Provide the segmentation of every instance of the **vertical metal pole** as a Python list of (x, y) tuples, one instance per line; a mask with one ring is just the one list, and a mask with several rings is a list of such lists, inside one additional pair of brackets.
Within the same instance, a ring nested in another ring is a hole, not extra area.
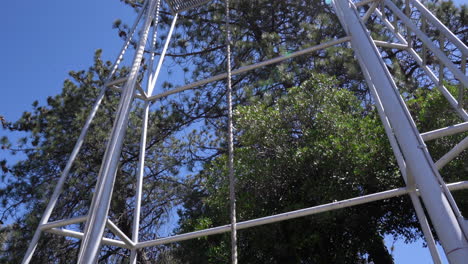
[(364, 22), (362, 23), (366, 23), (367, 21), (378, 6), (381, 3), (378, 1), (374, 1), (367, 11), (361, 19)]
[[(452, 75), (466, 86), (468, 86), (468, 77), (463, 74), (459, 68), (455, 66), (455, 65), (440, 48), (435, 45), (431, 39), (421, 31), (419, 27), (410, 19), (390, 0), (382, 0), (388, 8), (392, 11), (394, 16), (398, 17), (401, 21), (403, 23), (410, 28), (415, 35), (422, 41), (433, 54), (436, 57), (443, 63), (446, 68), (450, 70)], [(462, 51), (461, 47), (459, 51)]]
[(117, 110), (116, 117), (98, 177), (98, 182), (95, 189), (91, 206), (88, 215), (88, 220), (86, 224), (78, 258), (78, 263), (83, 264), (95, 263), (99, 254), (100, 246), (107, 220), (113, 188), (122, 147), (132, 103), (139, 70), (143, 56), (156, 4), (156, 0), (149, 0), (150, 2), (140, 41), (134, 57), (133, 64), (128, 79), (122, 92), (121, 99)]
[[(139, 159), (137, 175), (136, 192), (136, 200), (134, 212), (134, 216), (132, 228), (132, 240), (136, 245), (139, 240), (139, 231), (140, 215), (141, 207), (142, 189), (144, 176), (145, 160), (146, 149), (147, 131), (148, 122), (150, 101), (145, 101), (144, 109), (144, 113), (142, 121), (142, 129), (140, 142)], [(150, 88), (150, 84), (153, 77), (152, 71), (154, 60), (154, 54), (156, 46), (157, 36), (157, 27), (159, 19), (160, 1), (161, 0), (157, 0), (156, 12), (155, 17), (153, 24), (153, 37), (151, 46), (152, 52), (150, 57), (149, 70), (146, 93), (151, 94), (152, 89)], [(137, 264), (137, 250), (132, 248), (130, 258), (130, 264)]]
[(151, 82), (154, 74), (153, 72), (153, 68), (155, 56), (155, 51), (157, 42), (158, 28), (159, 20), (160, 4), (160, 0), (158, 0), (157, 4), (155, 17), (153, 21), (153, 35), (152, 39), (151, 48), (150, 61), (148, 67), (148, 75), (146, 91), (146, 92), (149, 97), (150, 85), (149, 85)]
[[(136, 189), (136, 202), (135, 206), (133, 223), (132, 232), (132, 241), (136, 244), (139, 240), (138, 236), (139, 234), (139, 230), (140, 214), (141, 204), (142, 190), (144, 174), (144, 164), (146, 147), (147, 131), (149, 112), (149, 102), (145, 102), (144, 110), (144, 114), (142, 122), (142, 132), (140, 142), (140, 148), (139, 159), (137, 180)], [(137, 258), (137, 254), (136, 249), (131, 249), (130, 262), (132, 264), (136, 264)]]
[(418, 219), (429, 249), (431, 255), (434, 263), (439, 264), (441, 263), (441, 259), (432, 233), (430, 228), (429, 223), (425, 214), (418, 196), (416, 195), (415, 190), (415, 185), (413, 176), (409, 175), (408, 178), (406, 164), (397, 141), (394, 134), (387, 116), (386, 117), (385, 111), (375, 87), (372, 83), (369, 75), (367, 71), (364, 71), (364, 76), (368, 85), (375, 102), (378, 112), (383, 124), (392, 149), (405, 182), (409, 186), (413, 187), (413, 191), (409, 193), (411, 199)]
[[(443, 85), (444, 77), (444, 65), (442, 61), (440, 59), (439, 62), (439, 84), (437, 85), (441, 86)], [(439, 47), (441, 51), (445, 54), (444, 49), (444, 37), (441, 32), (439, 38)]]
[[(422, 65), (423, 67), (426, 66), (427, 60), (427, 49), (424, 43), (422, 43)], [(427, 22), (424, 16), (421, 16), (421, 23), (422, 23), (421, 27), (421, 31), (425, 34), (426, 34)]]
[[(144, 114), (143, 118), (142, 131), (140, 143), (140, 152), (138, 174), (137, 182), (135, 215), (134, 217), (132, 239), (134, 243), (138, 243), (138, 234), (140, 217), (141, 201), (144, 170), (145, 149), (147, 137), (147, 126), (149, 115), (149, 110), (150, 102), (146, 100), (144, 107)], [(175, 14), (162, 52), (160, 58), (159, 58), (157, 67), (154, 73), (153, 72), (149, 75), (147, 89), (147, 94), (151, 96), (158, 78), (160, 70), (166, 54), (176, 23), (179, 14)], [(132, 264), (136, 264), (137, 258), (137, 254), (136, 249), (131, 250), (130, 263)], [(152, 55), (149, 69), (152, 69), (154, 59), (154, 55)], [(157, 39), (153, 38), (153, 48), (155, 45), (155, 40)], [(158, 1), (158, 7), (159, 5), (159, 0)]]
[(417, 217), (422, 229), (425, 238), (431, 255), (433, 260), (435, 264), (440, 264), (442, 263), (440, 255), (436, 246), (434, 238), (432, 232), (431, 232), (428, 220), (425, 214), (421, 203), (418, 196), (413, 192), (412, 191), (409, 195), (414, 206)]
[(131, 41), (136, 31), (136, 29), (147, 7), (148, 3), (146, 0), (145, 2), (140, 10), (134, 23), (131, 28), (129, 37), (128, 38), (125, 42), (123, 46), (119, 55), (114, 63), (110, 74), (108, 78), (107, 77), (107, 81), (110, 81), (114, 75), (117, 70), (119, 65), (123, 59), (123, 57), (130, 44)]
[[(407, 39), (408, 47), (411, 48), (412, 48), (413, 42), (412, 43), (411, 31), (409, 27), (407, 25), (406, 29)], [(410, 0), (405, 0), (405, 13), (410, 19), (411, 17), (411, 13)], [(396, 21), (396, 18), (395, 19)]]
[[(387, 19), (386, 17), (385, 6), (384, 2), (381, 0), (379, 1), (381, 6), (380, 7), (382, 14), (382, 19)], [(395, 31), (398, 31), (398, 29), (395, 29)]]
[(411, 1), (416, 8), (417, 9), (421, 12), (421, 16), (428, 20), (432, 25), (436, 28), (451, 42), (461, 50), (459, 51), (467, 56), (468, 56), (468, 48), (466, 44), (461, 40), (452, 32), (435, 16), (426, 8), (424, 4), (417, 0), (411, 0)]
[(164, 46), (156, 69), (154, 73), (154, 75), (152, 75), (151, 81), (148, 92), (148, 96), (151, 96), (160, 72), (164, 58), (168, 48), (173, 32), (174, 29), (177, 21), (178, 16), (177, 12), (174, 17)]
[[(458, 97), (458, 107), (459, 109), (463, 109), (464, 107), (464, 99), (465, 89), (464, 85), (460, 82), (459, 86)], [(467, 59), (466, 55), (462, 54), (461, 57), (461, 70), (466, 76), (466, 67)]]
[(414, 178), (416, 184), (419, 188), (421, 196), (448, 258), (451, 263), (459, 264), (465, 263), (468, 258), (468, 242), (465, 237), (454, 213), (445, 195), (442, 191), (437, 179), (438, 173), (424, 143), (417, 130), (407, 108), (398, 91), (396, 86), (371, 37), (361, 21), (353, 5), (346, 0), (335, 0), (334, 4), (336, 12), (344, 28), (350, 34), (353, 48), (363, 71), (368, 72), (371, 84), (375, 86), (400, 146), (405, 159), (408, 170)]
[[(106, 91), (106, 86), (104, 84), (91, 110), (76, 142), (71, 154), (55, 188), (51, 198), (45, 210), (24, 257), (22, 261), (23, 264), (29, 263), (31, 259), (41, 235), (40, 226), (47, 223), (61, 193), (67, 177), (72, 166), (83, 143), (92, 121), (99, 108)], [(110, 81), (117, 70), (119, 65), (122, 60), (125, 53), (135, 32), (136, 27), (142, 16), (143, 12), (147, 5), (146, 1), (143, 7), (142, 7), (134, 24), (131, 29), (129, 37), (122, 47), (120, 52), (113, 65), (110, 73), (105, 82)]]

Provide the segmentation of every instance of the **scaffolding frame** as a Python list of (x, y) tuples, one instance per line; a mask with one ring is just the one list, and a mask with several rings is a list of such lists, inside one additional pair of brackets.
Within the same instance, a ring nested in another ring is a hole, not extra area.
[[(463, 263), (468, 257), (468, 227), (450, 192), (468, 188), (468, 181), (446, 184), (437, 171), (468, 147), (468, 137), (464, 139), (438, 161), (434, 163), (423, 142), (468, 131), (468, 117), (463, 100), (468, 83), (466, 68), (467, 46), (449, 30), (418, 0), (405, 0), (403, 12), (390, 0), (365, 0), (355, 3), (348, 0), (333, 0), (333, 6), (340, 21), (348, 36), (324, 43), (289, 54), (232, 70), (232, 76), (345, 43), (350, 43), (363, 72), (400, 169), (407, 186), (400, 188), (279, 214), (236, 223), (237, 230), (273, 223), (404, 195), (409, 195), (429, 247), (434, 263), (442, 263), (422, 205), (423, 203), (450, 263)], [(142, 89), (136, 78), (147, 43), (152, 22), (157, 22), (160, 0), (146, 0), (130, 32), (133, 37), (141, 20), (145, 17), (142, 33), (128, 77), (111, 81), (131, 41), (131, 36), (125, 42), (108, 78), (94, 104), (33, 237), (22, 263), (30, 262), (42, 232), (82, 239), (78, 263), (96, 263), (100, 248), (103, 244), (125, 248), (131, 250), (131, 263), (135, 263), (138, 249), (232, 231), (230, 224), (148, 241), (138, 241), (139, 219), (144, 169), (146, 138), (150, 103), (174, 94), (193, 89), (228, 77), (227, 72), (154, 95), (153, 91), (180, 12), (205, 4), (207, 0), (187, 1), (171, 0), (167, 1), (175, 15), (156, 68), (153, 71), (154, 53), (151, 54), (150, 67), (146, 90)], [(121, 91), (121, 97), (110, 139), (106, 150), (88, 215), (49, 222), (50, 216), (59, 198), (71, 168), (107, 89)], [(444, 96), (463, 122), (452, 126), (422, 133), (418, 131), (377, 47), (404, 50), (418, 63), (435, 86)], [(135, 215), (131, 239), (107, 218), (117, 166), (132, 102), (136, 97), (144, 102), (144, 110), (138, 167)], [(455, 47), (461, 56), (462, 64), (458, 68), (441, 49), (434, 44), (424, 31), (428, 23), (439, 30), (441, 36)], [(365, 25), (371, 16), (376, 16), (385, 27), (394, 34), (396, 42), (373, 41)], [(445, 70), (460, 82), (457, 99), (443, 84)], [(431, 51), (440, 63), (438, 72), (426, 64), (426, 51)], [(412, 47), (415, 36), (424, 44), (422, 57)], [(410, 19), (412, 10), (419, 12), (423, 21), (421, 28)], [(66, 225), (86, 223), (84, 231), (80, 232), (62, 228)], [(105, 228), (109, 229), (118, 239), (103, 238)], [(405, 25), (405, 32), (399, 31), (395, 22)], [(369, 7), (361, 17), (358, 9), (365, 6)], [(391, 12), (397, 21), (390, 21), (386, 13)], [(151, 41), (154, 50), (156, 39), (156, 31)]]

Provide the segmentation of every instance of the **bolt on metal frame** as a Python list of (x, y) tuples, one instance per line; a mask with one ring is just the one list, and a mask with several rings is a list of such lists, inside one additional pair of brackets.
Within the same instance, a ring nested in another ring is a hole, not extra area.
[[(435, 264), (441, 262), (422, 204), (425, 206), (450, 263), (464, 263), (468, 256), (468, 248), (466, 223), (449, 191), (468, 189), (468, 181), (449, 184), (444, 183), (437, 170), (468, 148), (468, 138), (464, 139), (438, 161), (434, 163), (423, 142), (468, 131), (468, 118), (463, 101), (464, 91), (468, 85), (468, 78), (465, 73), (468, 48), (423, 5), (417, 0), (405, 0), (404, 13), (390, 0), (364, 0), (354, 4), (348, 0), (334, 0), (333, 6), (348, 36), (330, 41), (283, 56), (232, 70), (231, 75), (239, 74), (268, 65), (280, 63), (293, 58), (347, 42), (351, 42), (374, 100), (407, 187), (367, 195), (331, 203), (236, 223), (236, 230), (282, 221), (390, 198), (408, 194), (412, 201)], [(226, 225), (149, 241), (138, 241), (138, 234), (145, 156), (146, 136), (150, 103), (174, 94), (199, 87), (208, 83), (226, 79), (228, 74), (221, 74), (154, 95), (153, 91), (176, 23), (179, 12), (205, 4), (208, 0), (166, 0), (174, 14), (173, 21), (156, 69), (153, 71), (156, 30), (152, 38), (150, 66), (151, 72), (148, 76), (146, 91), (135, 81), (147, 41), (152, 21), (157, 23), (160, 0), (147, 0), (139, 12), (129, 38), (125, 43), (106, 83), (98, 96), (58, 182), (22, 262), (29, 263), (39, 240), (41, 233), (45, 232), (82, 239), (78, 263), (92, 263), (96, 261), (101, 244), (131, 249), (130, 263), (136, 263), (137, 249), (182, 241), (199, 237), (230, 232), (233, 225)], [(101, 169), (90, 209), (89, 215), (49, 222), (49, 218), (63, 189), (65, 182), (107, 88), (121, 92), (122, 96)], [(416, 61), (461, 118), (463, 123), (419, 134), (377, 47), (405, 50)], [(107, 217), (115, 173), (126, 128), (131, 104), (135, 97), (144, 101), (144, 113), (138, 165), (135, 215), (131, 239), (124, 233)], [(146, 14), (145, 22), (129, 76), (110, 82), (117, 69), (141, 19)], [(443, 41), (449, 41), (461, 54), (461, 64), (458, 68), (441, 49), (434, 44), (425, 32), (429, 24), (440, 31)], [(373, 40), (364, 25), (373, 14), (392, 32), (400, 43), (396, 43)], [(457, 100), (443, 84), (444, 70), (448, 71), (460, 82)], [(426, 64), (426, 50), (431, 51), (441, 64), (437, 73)], [(412, 37), (418, 37), (424, 44), (422, 59), (412, 46)], [(410, 20), (410, 12), (415, 10), (423, 17), (421, 29)], [(62, 228), (66, 225), (86, 223), (85, 230), (80, 232)], [(108, 228), (118, 239), (103, 238), (104, 228)], [(385, 7), (393, 13), (395, 21), (391, 21), (380, 9)], [(395, 26), (396, 19), (406, 26), (406, 31), (401, 34)], [(363, 16), (359, 18), (358, 7), (370, 5)]]

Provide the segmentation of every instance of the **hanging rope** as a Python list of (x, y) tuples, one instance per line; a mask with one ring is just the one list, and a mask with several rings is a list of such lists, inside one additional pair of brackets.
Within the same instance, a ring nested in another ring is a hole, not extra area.
[[(150, 62), (148, 68), (149, 77), (148, 78), (148, 84), (151, 84), (154, 77), (153, 66), (155, 58), (155, 57), (157, 38), (158, 29), (157, 29), (159, 21), (160, 6), (161, 2), (160, 0), (157, 1), (156, 12), (155, 17), (153, 21), (153, 36), (151, 44)], [(147, 96), (151, 96), (152, 89), (153, 88), (148, 85), (147, 90)]]
[(233, 126), (232, 101), (232, 87), (231, 64), (231, 40), (230, 17), (230, 6), (229, 8), (230, 1), (226, 0), (226, 33), (227, 59), (226, 57), (227, 65), (227, 93), (228, 115), (228, 149), (229, 155), (228, 159), (229, 175), (230, 208), (231, 234), (231, 254), (232, 264), (237, 264), (237, 243), (236, 210), (235, 189), (234, 166)]

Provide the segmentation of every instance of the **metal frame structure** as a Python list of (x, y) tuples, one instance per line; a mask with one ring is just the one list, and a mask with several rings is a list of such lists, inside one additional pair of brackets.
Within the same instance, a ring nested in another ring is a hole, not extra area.
[[(468, 137), (464, 139), (438, 161), (433, 161), (424, 142), (468, 131), (468, 117), (463, 100), (468, 84), (466, 73), (467, 46), (451, 32), (418, 0), (405, 0), (403, 12), (390, 0), (363, 0), (355, 4), (348, 0), (333, 0), (333, 7), (348, 36), (282, 56), (233, 70), (230, 74), (235, 75), (265, 66), (281, 62), (343, 43), (350, 42), (362, 70), (407, 186), (400, 188), (289, 212), (235, 223), (235, 230), (248, 228), (395, 197), (408, 194), (412, 201), (435, 264), (442, 262), (428, 223), (430, 218), (449, 261), (456, 264), (465, 263), (468, 258), (468, 226), (449, 191), (468, 189), (468, 181), (446, 184), (437, 171), (468, 147)], [(234, 225), (226, 225), (149, 241), (139, 241), (138, 236), (144, 168), (146, 138), (150, 103), (173, 94), (196, 88), (208, 83), (228, 78), (228, 73), (221, 74), (154, 95), (153, 91), (176, 23), (179, 12), (205, 4), (208, 0), (193, 0), (189, 1), (167, 0), (175, 16), (156, 67), (153, 71), (154, 53), (150, 54), (150, 70), (145, 91), (137, 82), (137, 75), (148, 39), (152, 22), (157, 24), (160, 0), (146, 0), (131, 30), (132, 37), (141, 20), (145, 18), (130, 73), (126, 78), (110, 81), (117, 69), (131, 41), (131, 37), (126, 41), (106, 83), (99, 94), (58, 182), (22, 263), (29, 263), (42, 233), (45, 232), (82, 239), (78, 263), (95, 263), (102, 244), (131, 249), (131, 263), (136, 263), (137, 249), (181, 241), (210, 235), (231, 232)], [(51, 222), (49, 218), (54, 208), (93, 119), (103, 99), (106, 88), (121, 91), (121, 98), (107, 148), (105, 153), (88, 215)], [(406, 52), (416, 61), (436, 87), (445, 97), (463, 122), (449, 127), (423, 133), (419, 132), (381, 55), (379, 48), (401, 49)], [(131, 239), (107, 218), (118, 163), (133, 98), (144, 100), (144, 110), (137, 177), (135, 215)], [(462, 58), (460, 66), (455, 65), (440, 47), (436, 46), (425, 32), (428, 24), (438, 29), (441, 37), (455, 47)], [(374, 41), (364, 24), (374, 15), (395, 37), (395, 42)], [(457, 97), (453, 96), (444, 85), (444, 72), (449, 72), (460, 84)], [(440, 63), (437, 71), (426, 64), (426, 51), (431, 51)], [(62, 228), (67, 225), (86, 222), (84, 232), (79, 232)], [(413, 49), (413, 38), (419, 38), (424, 45), (422, 56)], [(410, 18), (412, 12), (419, 12), (423, 21), (417, 26)], [(120, 239), (112, 239), (103, 237), (105, 227)], [(150, 44), (154, 51), (156, 40), (156, 29)], [(400, 32), (397, 23), (404, 25), (404, 30)], [(364, 12), (358, 10), (366, 5)], [(387, 16), (390, 11), (393, 21)], [(422, 204), (427, 209), (427, 217)]]

